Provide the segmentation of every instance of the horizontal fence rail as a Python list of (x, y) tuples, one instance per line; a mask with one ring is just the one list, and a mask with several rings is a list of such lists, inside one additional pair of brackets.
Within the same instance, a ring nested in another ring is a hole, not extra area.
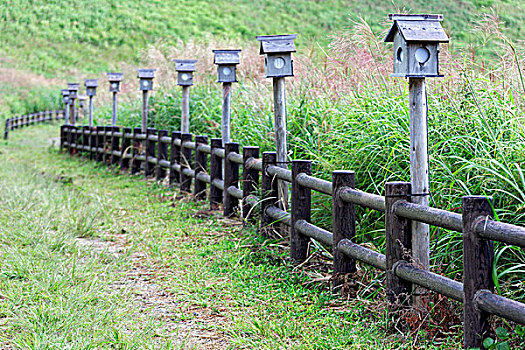
[[(82, 155), (131, 173), (155, 176), (159, 182), (167, 178), (170, 186), (176, 186), (202, 200), (208, 198), (212, 209), (222, 204), (225, 217), (241, 213), (244, 222), (255, 223), (256, 212), (260, 217), (260, 233), (271, 238), (274, 232), (290, 232), (291, 256), (299, 264), (307, 259), (310, 238), (334, 250), (334, 288), (340, 288), (344, 277), (356, 271), (356, 260), (386, 272), (386, 288), (389, 301), (399, 300), (400, 295), (410, 294), (414, 284), (441, 294), (464, 304), (465, 348), (480, 346), (484, 337), (491, 334), (487, 317), (493, 314), (525, 325), (525, 304), (494, 294), (494, 284), (491, 277), (494, 255), (493, 240), (525, 248), (525, 228), (495, 221), (490, 198), (475, 196), (463, 197), (462, 214), (411, 203), (411, 188), (409, 183), (397, 182), (386, 183), (385, 197), (355, 189), (355, 174), (350, 171), (334, 171), (331, 182), (311, 176), (311, 161), (292, 160), (291, 170), (278, 166), (275, 152), (265, 152), (259, 158), (259, 147), (247, 146), (240, 149), (239, 144), (232, 142), (223, 145), (221, 140), (188, 134), (151, 129), (144, 133), (139, 129), (100, 126), (94, 127), (63, 125), (61, 129), (61, 148), (73, 155)], [(416, 221), (463, 233), (464, 272), (463, 281), (459, 282), (418, 267), (417, 262), (406, 261), (412, 237), (410, 221)], [(356, 205), (385, 213), (386, 252), (383, 254), (355, 243)], [(311, 222), (311, 190), (331, 196), (333, 204), (332, 233)], [(284, 210), (277, 198), (277, 179), (291, 183), (292, 188), (290, 212)], [(410, 297), (404, 303), (410, 306)]]
[(7, 140), (10, 131), (16, 129), (35, 124), (60, 120), (65, 120), (65, 110), (54, 110), (52, 111), (46, 111), (28, 114), (13, 118), (9, 118), (5, 120), (5, 126), (4, 139)]

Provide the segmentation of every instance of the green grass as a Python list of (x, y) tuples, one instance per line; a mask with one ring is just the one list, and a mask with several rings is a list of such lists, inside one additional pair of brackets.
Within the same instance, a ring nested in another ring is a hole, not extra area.
[[(453, 47), (462, 48), (473, 45), (477, 54), (486, 55), (487, 49), (471, 31), (478, 22), (480, 14), (486, 13), (491, 6), (497, 9), (512, 40), (523, 37), (525, 19), (523, 2), (514, 0), (425, 1), (421, 0), (384, 2), (370, 1), (325, 1), (291, 0), (285, 2), (265, 0), (255, 3), (245, 0), (204, 2), (195, 0), (175, 1), (93, 1), (83, 0), (72, 3), (65, 0), (48, 1), (4, 0), (0, 10), (0, 19), (2, 34), (0, 42), (4, 56), (9, 57), (5, 64), (12, 64), (19, 68), (54, 77), (58, 74), (62, 77), (70, 77), (82, 72), (96, 73), (119, 68), (122, 62), (134, 64), (140, 63), (143, 50), (160, 42), (169, 45), (179, 45), (180, 41), (217, 39), (254, 42), (256, 35), (294, 32), (299, 34), (298, 44), (300, 52), (305, 53), (312, 49), (317, 50), (316, 42), (325, 47), (331, 41), (330, 36), (346, 30), (350, 25), (349, 19), (366, 18), (372, 25), (373, 30), (378, 33), (388, 29), (387, 14), (405, 9), (412, 12), (443, 13), (445, 17), (444, 25), (452, 36)], [(489, 56), (493, 47), (488, 47)]]
[[(378, 291), (362, 290), (358, 301), (344, 302), (330, 293), (327, 282), (315, 282), (318, 272), (293, 268), (284, 258), (288, 254), (283, 242), (262, 240), (251, 228), (243, 229), (240, 224), (205, 211), (206, 204), (196, 203), (152, 182), (146, 182), (137, 177), (116, 174), (87, 161), (59, 154), (54, 146), (50, 146), (49, 138), (57, 135), (57, 126), (43, 126), (14, 131), (9, 142), (0, 147), (0, 189), (3, 193), (0, 212), (0, 346), (18, 349), (138, 349), (209, 348), (312, 349), (413, 348), (444, 349), (459, 346), (459, 334), (442, 337), (435, 344), (402, 336), (389, 327), (383, 307), (367, 300)], [(222, 343), (202, 343), (204, 339), (221, 339)]]

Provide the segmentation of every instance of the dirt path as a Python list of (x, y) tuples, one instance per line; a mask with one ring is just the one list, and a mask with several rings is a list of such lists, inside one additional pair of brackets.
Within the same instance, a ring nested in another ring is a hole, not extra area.
[[(109, 286), (112, 293), (131, 293), (135, 307), (132, 312), (137, 315), (141, 314), (147, 318), (155, 320), (156, 336), (162, 339), (170, 339), (179, 347), (183, 349), (226, 349), (230, 344), (225, 334), (215, 328), (220, 324), (224, 327), (227, 322), (225, 318), (215, 314), (208, 308), (202, 308), (195, 306), (187, 305), (159, 283), (158, 279), (163, 274), (158, 272), (164, 268), (160, 266), (148, 266), (146, 253), (134, 252), (129, 257), (132, 266), (131, 270), (125, 271), (120, 279)], [(131, 247), (125, 235), (111, 235), (108, 241), (96, 238), (76, 238), (76, 243), (79, 247), (101, 254), (109, 254), (116, 257), (121, 256)], [(170, 274), (177, 274), (177, 271), (170, 270)]]

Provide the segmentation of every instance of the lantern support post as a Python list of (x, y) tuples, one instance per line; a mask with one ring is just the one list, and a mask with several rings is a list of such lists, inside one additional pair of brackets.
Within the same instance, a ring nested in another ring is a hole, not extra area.
[[(443, 15), (427, 14), (392, 14), (388, 17), (394, 22), (386, 37), (384, 42), (392, 42), (394, 46), (393, 69), (393, 77), (401, 77), (408, 78), (409, 90), (410, 165), (411, 187), (411, 198), (413, 203), (425, 206), (429, 206), (430, 189), (429, 184), (428, 105), (425, 79), (431, 77), (443, 77), (439, 73), (439, 43), (448, 43), (449, 39), (439, 22), (443, 20)], [(429, 249), (430, 232), (428, 224), (412, 221), (412, 250), (411, 254), (416, 264), (425, 269), (429, 268)], [(427, 292), (424, 288), (414, 286), (413, 294), (413, 305), (419, 310), (426, 313), (428, 309), (428, 301)]]
[(146, 133), (147, 129), (148, 111), (148, 92), (147, 90), (143, 90), (143, 95), (142, 114), (142, 120), (141, 129), (142, 133)]
[(190, 110), (189, 106), (190, 102), (190, 86), (182, 86), (182, 91), (181, 112), (181, 132), (184, 133), (189, 133), (189, 126)]
[[(273, 79), (274, 110), (275, 128), (276, 158), (276, 166), (288, 169), (287, 130), (286, 96), (285, 85), (285, 77), (289, 77), (293, 76), (293, 68), (292, 53), (296, 51), (294, 40), (298, 37), (293, 33), (290, 35), (280, 35), (258, 36), (257, 39), (260, 43), (260, 54), (265, 56), (265, 77)], [(288, 207), (288, 184), (280, 179), (278, 182), (278, 203), (285, 211)]]
[(112, 126), (116, 126), (117, 124), (118, 107), (117, 100), (117, 94), (120, 90), (120, 85), (123, 77), (123, 73), (107, 73), (109, 84), (109, 91), (112, 92)]
[[(274, 113), (276, 152), (277, 167), (287, 168), (287, 124), (286, 101), (285, 77), (277, 77), (273, 79), (274, 109)], [(283, 181), (279, 181), (278, 188), (278, 194), (279, 202), (285, 211), (288, 207), (288, 187), (287, 183)]]
[(112, 95), (112, 125), (115, 126), (116, 126), (117, 120), (117, 93), (115, 90)]
[(141, 132), (146, 134), (147, 130), (148, 114), (148, 107), (149, 97), (148, 92), (153, 89), (153, 82), (154, 76), (156, 69), (137, 69), (137, 76), (139, 79), (139, 89), (143, 92), (142, 115), (142, 119)]
[(218, 50), (213, 50), (214, 56), (214, 62), (217, 66), (217, 82), (222, 84), (223, 95), (222, 98), (222, 107), (221, 130), (223, 145), (227, 143), (231, 142), (231, 99), (232, 83), (237, 82), (236, 75), (236, 67), (240, 62), (240, 49), (220, 49)]
[(177, 80), (177, 85), (182, 86), (181, 113), (181, 133), (189, 133), (190, 125), (190, 88), (193, 84), (193, 75), (196, 69), (196, 64), (197, 60), (185, 59), (174, 59), (175, 69), (178, 73)]
[(63, 89), (61, 90), (62, 98), (62, 102), (64, 105), (64, 123), (65, 125), (69, 125), (69, 90), (67, 89)]
[(231, 95), (232, 83), (228, 82), (223, 82), (223, 98), (222, 109), (221, 128), (223, 144), (231, 142)]
[(93, 125), (93, 96), (89, 96), (89, 127), (92, 127)]

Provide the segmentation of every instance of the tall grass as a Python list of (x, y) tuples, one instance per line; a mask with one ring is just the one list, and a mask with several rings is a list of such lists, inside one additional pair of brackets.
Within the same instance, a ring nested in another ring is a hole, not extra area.
[[(348, 33), (334, 38), (323, 59), (312, 59), (307, 55), (298, 55), (295, 60), (296, 77), (288, 80), (288, 120), (290, 159), (312, 159), (316, 176), (330, 180), (330, 172), (337, 169), (350, 169), (356, 171), (358, 189), (381, 194), (386, 181), (409, 181), (408, 89), (406, 80), (390, 78), (392, 62), (391, 49), (382, 42), (382, 34), (374, 33), (365, 21), (357, 21)], [(441, 49), (443, 79), (429, 79), (429, 142), (432, 206), (460, 212), (462, 195), (478, 194), (493, 196), (498, 220), (525, 225), (525, 176), (522, 164), (525, 160), (525, 142), (523, 104), (524, 90), (522, 77), (523, 53), (503, 35), (497, 15), (492, 11), (481, 23), (484, 38), (490, 38), (500, 49), (497, 62), (490, 66), (486, 61), (474, 61), (468, 51), (452, 55), (444, 45)], [(180, 93), (169, 73), (172, 69), (169, 65), (169, 59), (188, 51), (201, 59), (197, 84), (192, 88), (191, 111), (191, 133), (220, 136), (220, 87), (213, 83), (214, 72), (209, 47), (191, 44), (182, 48), (159, 47), (145, 52), (144, 59), (149, 65), (159, 67), (164, 81), (152, 100), (151, 126), (159, 128), (179, 129)], [(262, 61), (254, 46), (243, 50), (243, 61), (251, 62), (240, 67), (241, 84), (234, 85), (232, 129), (234, 139), (245, 145), (260, 145), (263, 151), (273, 149), (273, 123), (270, 81), (263, 78)], [(461, 235), (443, 230), (432, 230), (431, 260), (435, 267), (451, 277), (460, 278), (462, 268)], [(498, 266), (493, 273), (498, 282), (512, 284), (511, 293), (522, 287), (524, 254), (521, 250), (512, 249), (499, 245), (497, 249)], [(380, 215), (361, 210), (358, 222), (360, 241), (374, 244), (380, 250), (384, 244), (383, 221)], [(324, 227), (330, 228), (330, 200), (317, 194), (314, 198), (314, 220)], [(135, 103), (124, 111), (122, 124), (140, 125), (139, 106)]]

